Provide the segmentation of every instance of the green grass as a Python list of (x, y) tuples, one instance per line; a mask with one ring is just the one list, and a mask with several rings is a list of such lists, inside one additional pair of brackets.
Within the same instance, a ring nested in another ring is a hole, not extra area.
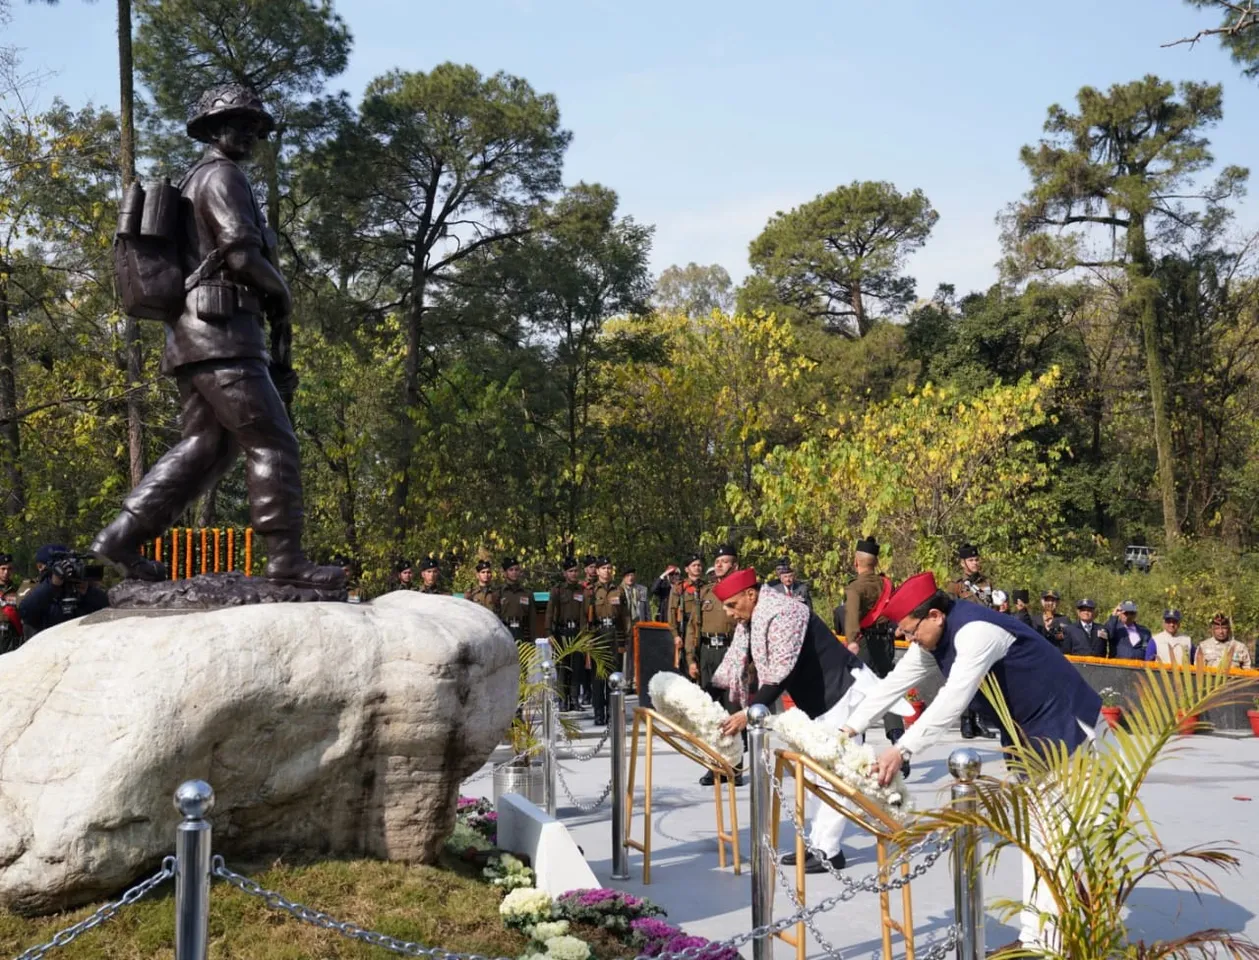
[[(333, 916), (391, 936), (464, 953), (477, 953), (490, 957), (517, 957), (525, 952), (525, 938), (503, 926), (498, 913), (502, 892), (477, 878), (472, 868), (450, 859), (441, 866), (413, 867), (375, 861), (335, 861), (300, 867), (277, 864), (263, 872), (237, 870), (287, 898)], [(307, 958), (383, 958), (391, 954), (309, 925), (266, 906), (264, 902), (216, 880), (210, 896), (210, 957), (214, 960), (303, 960)], [(173, 881), (168, 881), (160, 890), (50, 956), (99, 960), (134, 960), (173, 957), (174, 916)], [(16, 956), (34, 944), (48, 941), (55, 932), (91, 914), (95, 905), (58, 916), (30, 919), (0, 912), (0, 956)], [(614, 954), (632, 956), (632, 949), (621, 946)], [(603, 944), (592, 943), (597, 953), (608, 956)]]

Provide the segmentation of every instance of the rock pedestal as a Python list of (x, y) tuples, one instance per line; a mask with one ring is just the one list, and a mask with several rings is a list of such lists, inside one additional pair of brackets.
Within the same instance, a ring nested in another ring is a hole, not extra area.
[(215, 787), (214, 850), (230, 860), (362, 856), (431, 863), (453, 826), (459, 782), (482, 766), (512, 720), (518, 687), (518, 653), (509, 633), (489, 611), (460, 599), (396, 592), (368, 604), (272, 603), (210, 611), (108, 610), (44, 631), (17, 652), (0, 657), (0, 905), (29, 914), (65, 909), (116, 892), (172, 852), (177, 817), (171, 795), (184, 780), (204, 779)]

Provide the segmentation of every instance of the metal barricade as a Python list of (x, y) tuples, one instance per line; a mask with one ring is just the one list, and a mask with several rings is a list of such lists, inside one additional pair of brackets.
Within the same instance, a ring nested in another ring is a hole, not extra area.
[[(954, 876), (955, 920), (960, 929), (956, 955), (957, 960), (983, 960), (985, 953), (984, 906), (980, 857), (980, 838), (975, 828), (967, 827), (955, 831), (953, 852)], [(977, 793), (974, 781), (978, 779), (982, 768), (982, 757), (974, 748), (962, 747), (951, 752), (948, 759), (948, 767), (955, 780), (951, 788), (951, 797), (954, 808), (972, 814), (977, 804)]]
[(626, 832), (625, 811), (626, 742), (625, 676), (617, 671), (609, 677), (611, 736), (611, 785), (612, 807), (611, 824), (612, 858), (613, 866), (611, 880), (630, 880), (628, 865), (628, 848), (625, 842)]

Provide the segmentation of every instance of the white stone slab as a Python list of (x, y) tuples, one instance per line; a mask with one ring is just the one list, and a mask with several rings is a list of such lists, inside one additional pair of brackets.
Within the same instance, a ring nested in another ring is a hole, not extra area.
[(597, 888), (601, 885), (566, 827), (523, 796), (516, 794), (505, 794), (499, 799), (498, 806), (497, 846), (510, 852), (527, 856), (536, 874), (536, 887), (554, 896), (576, 889)]

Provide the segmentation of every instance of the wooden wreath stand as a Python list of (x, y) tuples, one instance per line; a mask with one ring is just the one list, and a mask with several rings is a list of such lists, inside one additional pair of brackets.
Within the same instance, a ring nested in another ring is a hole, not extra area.
[[(709, 745), (679, 728), (654, 710), (638, 706), (634, 712), (625, 806), (625, 846), (643, 853), (642, 881), (644, 885), (650, 884), (651, 852), (651, 824), (653, 749), (654, 738), (658, 737), (680, 754), (694, 762), (713, 775), (719, 867), (724, 868), (727, 864), (725, 844), (730, 844), (735, 875), (742, 873), (738, 839), (739, 831), (735, 787), (735, 771), (731, 764)], [(631, 828), (634, 809), (634, 792), (640, 728), (645, 730), (645, 760), (644, 833), (642, 842), (633, 840)], [(727, 791), (731, 826), (727, 832), (723, 811), (723, 788)]]
[[(804, 825), (806, 794), (810, 794), (876, 838), (877, 865), (880, 884), (886, 884), (890, 878), (889, 866), (892, 836), (901, 828), (901, 824), (863, 794), (804, 754), (779, 749), (776, 753), (775, 778), (783, 784), (787, 775), (795, 779), (795, 821)], [(905, 941), (905, 960), (915, 960), (909, 878), (910, 866), (906, 861), (900, 865), (901, 876), (907, 880), (901, 889), (903, 921), (898, 922), (891, 917), (889, 892), (883, 891), (879, 894), (883, 959), (892, 960), (892, 931), (898, 932)], [(796, 838), (796, 897), (802, 909), (805, 905), (806, 849), (804, 833), (798, 832)], [(797, 960), (806, 960), (806, 935), (804, 922), (797, 922), (794, 934), (784, 930), (774, 935), (796, 948)], [(775, 790), (771, 813), (771, 844), (778, 849), (782, 797)], [(817, 781), (808, 779), (805, 774), (811, 774)], [(852, 806), (841, 805), (841, 799)]]

